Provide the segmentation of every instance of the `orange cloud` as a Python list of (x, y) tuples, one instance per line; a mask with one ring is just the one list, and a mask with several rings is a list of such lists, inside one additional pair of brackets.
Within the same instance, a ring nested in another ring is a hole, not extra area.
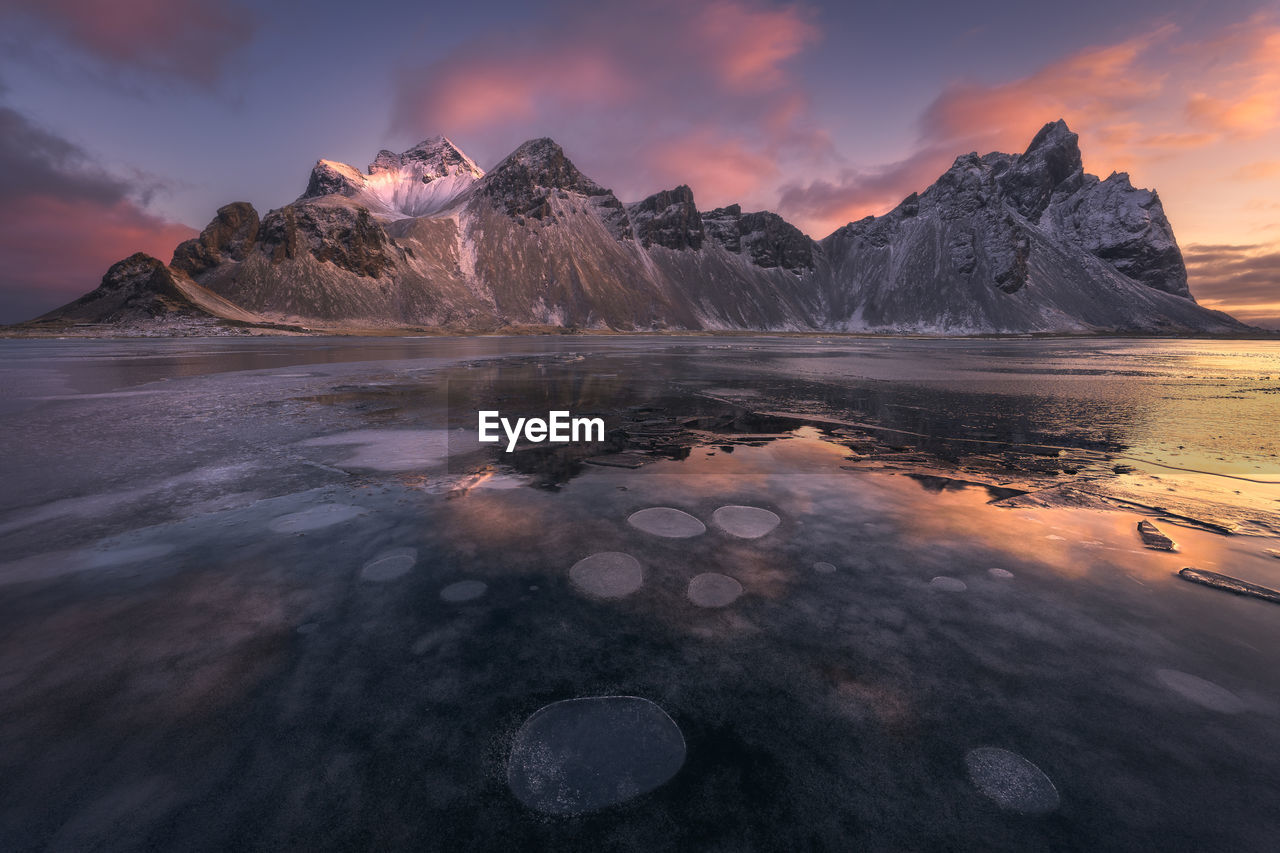
[[(1169, 24), (1112, 45), (1091, 47), (1050, 63), (1023, 78), (995, 85), (959, 82), (949, 85), (921, 115), (916, 149), (897, 163), (842, 172), (838, 176), (783, 188), (781, 211), (821, 234), (866, 214), (881, 214), (911, 192), (922, 190), (949, 166), (955, 156), (970, 151), (1020, 152), (1043, 123), (1063, 117), (1079, 135), (1086, 168), (1103, 175), (1115, 170), (1133, 172), (1139, 184), (1159, 163), (1213, 150), (1217, 162), (1231, 158), (1226, 145), (1280, 129), (1280, 27), (1273, 18), (1261, 15), (1223, 29), (1215, 38), (1184, 34)], [(1185, 170), (1171, 172), (1175, 180), (1192, 180)], [(1265, 167), (1260, 166), (1249, 177), (1260, 178)]]

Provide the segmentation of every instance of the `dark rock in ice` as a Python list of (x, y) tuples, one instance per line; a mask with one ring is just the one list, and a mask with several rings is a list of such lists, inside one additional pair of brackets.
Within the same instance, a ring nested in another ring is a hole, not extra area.
[(1156, 671), (1156, 677), (1164, 686), (1191, 701), (1205, 708), (1222, 713), (1234, 714), (1246, 710), (1246, 705), (1238, 696), (1214, 683), (1182, 671), (1167, 669), (1161, 669)]
[(666, 507), (651, 507), (632, 514), (627, 520), (631, 525), (645, 532), (668, 538), (688, 538), (703, 534), (707, 528), (700, 520), (680, 510)]
[(1253, 597), (1274, 603), (1280, 603), (1280, 591), (1207, 570), (1202, 570), (1189, 567), (1183, 569), (1177, 574), (1182, 578), (1191, 582), (1212, 587), (1240, 595)]
[(780, 517), (769, 510), (748, 506), (731, 505), (722, 507), (714, 511), (712, 518), (713, 523), (729, 534), (739, 538), (754, 539), (762, 537), (770, 532), (780, 524)]
[(680, 727), (658, 706), (647, 699), (627, 696), (609, 696), (566, 700), (547, 705), (531, 716), (517, 732), (508, 762), (508, 784), (515, 797), (533, 810), (552, 815), (577, 815), (616, 805), (660, 787), (679, 771), (687, 753)]
[(620, 598), (639, 590), (644, 581), (643, 571), (639, 562), (629, 554), (618, 552), (601, 552), (587, 557), (577, 562), (569, 571), (570, 579), (576, 588), (590, 596), (601, 598)]
[(1144, 520), (1137, 523), (1137, 530), (1145, 547), (1156, 550), (1175, 551), (1176, 547), (1174, 541), (1164, 534), (1151, 522)]
[(1058, 791), (1051, 780), (1034, 764), (1016, 753), (998, 747), (982, 747), (972, 750), (965, 756), (969, 779), (983, 794), (997, 803), (1001, 808), (1025, 814), (1047, 814), (1057, 809), (1060, 802)]

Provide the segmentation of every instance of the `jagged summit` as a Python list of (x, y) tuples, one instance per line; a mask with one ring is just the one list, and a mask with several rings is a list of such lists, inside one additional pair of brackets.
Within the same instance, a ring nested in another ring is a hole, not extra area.
[(483, 177), (484, 172), (450, 140), (443, 136), (434, 136), (419, 143), (401, 154), (382, 149), (367, 170), (370, 176), (407, 170), (419, 178), (425, 183), (442, 177), (465, 174), (475, 178)]
[(321, 159), (313, 169), (306, 190), (298, 201), (337, 195), (349, 198), (368, 208), (373, 215), (386, 219), (427, 216), (442, 213), (460, 200), (485, 173), (446, 137), (436, 135), (399, 154), (384, 149), (379, 152), (365, 174), (346, 163)]
[(556, 216), (556, 206), (569, 208), (573, 204), (557, 205), (557, 202), (570, 202), (570, 194), (581, 197), (602, 221), (610, 232), (619, 239), (631, 239), (633, 233), (625, 208), (612, 191), (598, 184), (579, 170), (554, 140), (545, 137), (526, 141), (496, 166), (479, 182), (477, 193), (495, 203), (510, 216), (543, 220)]

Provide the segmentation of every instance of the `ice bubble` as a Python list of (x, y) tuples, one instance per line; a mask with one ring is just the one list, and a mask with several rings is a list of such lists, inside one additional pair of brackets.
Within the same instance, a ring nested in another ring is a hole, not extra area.
[(473, 580), (465, 580), (449, 584), (440, 591), (440, 598), (444, 601), (454, 603), (470, 601), (483, 596), (487, 590), (487, 584), (481, 581)]
[(991, 568), (987, 571), (992, 577), (1004, 579), (1008, 579), (1014, 577), (1013, 573), (1001, 568)]
[(967, 590), (967, 585), (962, 581), (955, 578), (943, 576), (938, 576), (931, 579), (930, 586), (948, 592), (962, 592)]
[(761, 508), (746, 506), (729, 505), (719, 508), (713, 513), (712, 520), (719, 527), (732, 536), (747, 539), (759, 538), (767, 534), (779, 525), (781, 519), (775, 513)]
[(836, 566), (828, 562), (820, 562), (822, 561), (813, 563), (813, 569), (820, 573), (833, 573), (837, 571)]
[(570, 569), (569, 576), (574, 586), (587, 595), (602, 598), (621, 598), (634, 592), (642, 586), (644, 580), (642, 567), (634, 557), (622, 552), (601, 552), (587, 557), (579, 561)]
[(679, 726), (658, 706), (649, 700), (625, 695), (564, 700), (545, 706), (528, 718), (515, 737), (507, 768), (508, 783), (515, 797), (527, 807), (549, 815), (576, 815), (609, 807), (656, 789), (672, 778), (682, 767), (687, 749)]
[(1016, 753), (996, 747), (981, 747), (971, 750), (965, 757), (970, 780), (983, 794), (1005, 809), (1025, 814), (1045, 814), (1056, 810), (1060, 801), (1058, 792), (1052, 781), (1034, 764)]
[(663, 507), (652, 507), (634, 513), (627, 519), (631, 525), (647, 533), (669, 538), (690, 538), (704, 533), (706, 529), (705, 525), (695, 517), (678, 509)]
[(278, 517), (270, 523), (269, 529), (277, 533), (290, 533), (311, 531), (351, 520), (364, 512), (359, 507), (341, 504), (324, 504), (309, 509)]
[(734, 602), (744, 591), (742, 585), (734, 578), (718, 573), (703, 573), (694, 577), (688, 584), (687, 597), (698, 606), (708, 608), (724, 607)]
[(374, 582), (385, 582), (397, 579), (407, 574), (416, 565), (416, 555), (412, 553), (398, 553), (377, 558), (365, 564), (362, 569), (360, 575), (362, 580)]
[(1157, 679), (1166, 687), (1187, 699), (1205, 708), (1223, 713), (1238, 713), (1245, 710), (1245, 703), (1233, 693), (1211, 682), (1185, 672), (1168, 669), (1161, 669), (1156, 672)]

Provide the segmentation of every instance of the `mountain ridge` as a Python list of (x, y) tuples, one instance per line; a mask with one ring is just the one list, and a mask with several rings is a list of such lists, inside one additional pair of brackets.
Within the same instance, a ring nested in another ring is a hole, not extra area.
[[(442, 328), (478, 332), (526, 325), (619, 331), (710, 330), (984, 334), (1141, 332), (1232, 333), (1250, 329), (1232, 317), (1197, 305), (1187, 286), (1185, 265), (1156, 191), (1135, 188), (1123, 172), (1102, 179), (1084, 172), (1077, 137), (1062, 120), (1045, 125), (1022, 154), (961, 155), (938, 180), (879, 217), (865, 217), (815, 241), (775, 212), (743, 212), (738, 204), (699, 212), (692, 188), (684, 184), (627, 204), (579, 170), (552, 138), (529, 139), (486, 173), (445, 137), (433, 137), (400, 154), (383, 149), (364, 172), (337, 161), (318, 161), (300, 198), (261, 217), (244, 201), (225, 205), (198, 237), (177, 246), (169, 269), (263, 322), (323, 328)], [(39, 319), (56, 324), (60, 309)]]

